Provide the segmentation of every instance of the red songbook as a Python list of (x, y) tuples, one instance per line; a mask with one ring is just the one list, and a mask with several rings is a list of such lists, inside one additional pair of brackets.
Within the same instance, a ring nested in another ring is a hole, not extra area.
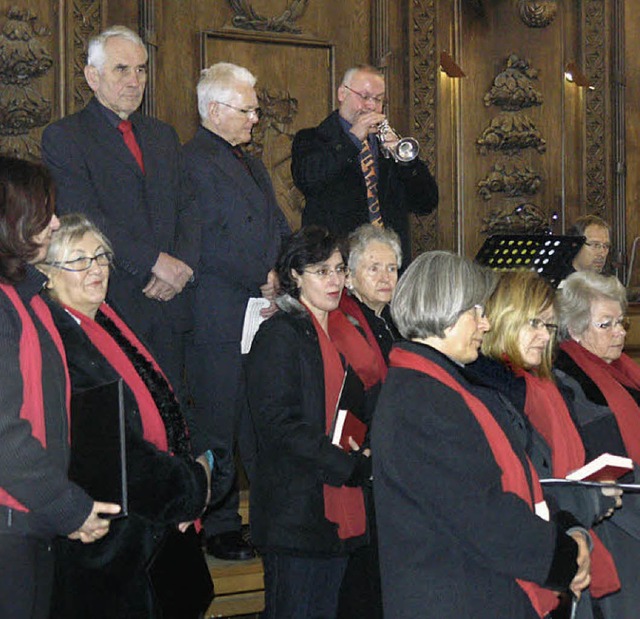
[(344, 408), (337, 411), (333, 426), (332, 439), (332, 444), (341, 446), (347, 453), (351, 450), (348, 438), (352, 437), (359, 446), (362, 445), (366, 435), (367, 426), (352, 413)]
[(576, 481), (593, 481), (597, 482), (612, 481), (616, 480), (626, 473), (633, 470), (633, 461), (629, 458), (615, 455), (608, 453), (604, 453), (599, 456), (582, 467), (567, 475), (565, 479)]

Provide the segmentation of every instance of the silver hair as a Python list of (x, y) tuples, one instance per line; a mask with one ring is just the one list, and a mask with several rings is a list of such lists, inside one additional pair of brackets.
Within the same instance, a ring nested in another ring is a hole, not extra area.
[(62, 262), (66, 261), (73, 250), (73, 245), (84, 237), (86, 233), (91, 233), (95, 236), (106, 251), (113, 253), (112, 245), (107, 238), (94, 223), (81, 213), (69, 213), (59, 218), (60, 225), (58, 229), (52, 233), (51, 240), (45, 261), (48, 262)]
[(570, 332), (578, 336), (584, 333), (590, 325), (591, 319), (591, 307), (593, 302), (599, 300), (611, 300), (620, 303), (623, 312), (626, 311), (627, 305), (626, 289), (620, 281), (614, 276), (606, 276), (590, 271), (580, 271), (572, 274), (565, 280), (562, 286), (558, 291), (556, 300), (560, 341), (566, 340), (571, 337)]
[(409, 339), (433, 336), (445, 338), (445, 329), (454, 325), (462, 313), (479, 304), (484, 304), (496, 286), (496, 277), (493, 272), (468, 259), (446, 251), (430, 251), (421, 255), (413, 261), (399, 281), (391, 305), (392, 317), (402, 336)]
[(201, 71), (201, 76), (197, 86), (198, 111), (202, 122), (208, 118), (210, 104), (215, 101), (227, 103), (235, 92), (238, 84), (246, 84), (253, 88), (257, 80), (255, 76), (247, 69), (231, 63), (219, 62)]
[(87, 65), (93, 66), (101, 72), (106, 62), (106, 55), (105, 46), (108, 39), (115, 37), (119, 37), (138, 45), (144, 49), (146, 54), (147, 52), (145, 44), (138, 34), (125, 26), (115, 25), (95, 36), (90, 39), (88, 44), (87, 61)]
[(402, 262), (402, 251), (399, 237), (396, 232), (391, 229), (377, 226), (370, 224), (365, 224), (360, 226), (350, 234), (348, 238), (349, 252), (348, 264), (349, 270), (354, 273), (360, 260), (369, 243), (374, 242), (378, 242), (387, 245), (394, 251), (398, 267), (400, 267)]
[(341, 82), (341, 85), (349, 85), (353, 79), (354, 75), (359, 72), (369, 73), (380, 77), (384, 79), (384, 74), (380, 70), (373, 66), (365, 64), (361, 64), (350, 68), (346, 71)]

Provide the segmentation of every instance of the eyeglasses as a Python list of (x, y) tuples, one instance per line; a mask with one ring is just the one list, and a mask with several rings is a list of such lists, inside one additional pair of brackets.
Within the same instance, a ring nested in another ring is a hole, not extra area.
[(611, 243), (604, 243), (593, 241), (587, 241), (583, 244), (597, 251), (601, 251), (604, 250), (608, 252), (609, 251), (611, 247)]
[(322, 280), (327, 279), (331, 274), (335, 273), (339, 277), (345, 277), (348, 272), (348, 267), (345, 265), (340, 265), (334, 268), (325, 267), (321, 267), (315, 270), (305, 269), (304, 268), (304, 272), (315, 276)]
[(621, 316), (621, 317), (600, 322), (595, 322), (591, 323), (596, 327), (603, 330), (610, 330), (614, 327), (622, 327), (625, 331), (629, 330), (631, 324), (629, 318), (625, 316)]
[(463, 313), (468, 312), (472, 312), (474, 319), (478, 322), (486, 317), (485, 310), (484, 306), (480, 304), (476, 304), (469, 309), (462, 312)]
[(362, 93), (354, 90), (345, 84), (342, 84), (345, 88), (359, 97), (364, 103), (368, 103), (372, 102), (376, 105), (384, 105), (386, 99), (384, 95), (374, 96)]
[(55, 262), (45, 262), (47, 265), (64, 270), (74, 272), (79, 272), (87, 270), (91, 268), (93, 261), (95, 261), (98, 266), (103, 267), (110, 266), (113, 261), (113, 253), (109, 252), (101, 252), (92, 257), (88, 256), (80, 257), (72, 260)]
[(558, 325), (553, 323), (545, 323), (542, 319), (538, 318), (531, 318), (528, 322), (531, 327), (536, 330), (546, 329), (551, 336), (555, 335), (558, 329)]
[(241, 108), (219, 101), (215, 102), (219, 104), (232, 109), (236, 111), (241, 113), (247, 117), (254, 115), (258, 119), (260, 119), (262, 112), (261, 107), (251, 108)]
[(383, 273), (391, 275), (398, 273), (398, 265), (388, 265), (384, 266), (378, 265), (372, 265), (366, 268), (367, 274), (371, 276), (377, 276)]

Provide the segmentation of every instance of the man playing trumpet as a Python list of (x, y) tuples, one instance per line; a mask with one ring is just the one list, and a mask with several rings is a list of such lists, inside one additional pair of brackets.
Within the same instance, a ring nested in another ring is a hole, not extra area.
[(381, 128), (389, 128), (383, 109), (385, 104), (385, 82), (383, 74), (373, 66), (361, 65), (347, 70), (337, 92), (339, 109), (330, 114), (318, 127), (300, 130), (295, 137), (292, 148), (292, 173), (295, 184), (304, 194), (306, 202), (302, 217), (302, 225), (315, 224), (324, 225), (335, 234), (345, 235), (366, 222), (393, 228), (400, 236), (403, 254), (409, 262), (411, 254), (408, 212), (426, 215), (437, 207), (438, 199), (437, 185), (425, 163), (416, 158), (401, 163), (395, 155), (397, 133), (387, 130), (382, 145), (378, 137)]

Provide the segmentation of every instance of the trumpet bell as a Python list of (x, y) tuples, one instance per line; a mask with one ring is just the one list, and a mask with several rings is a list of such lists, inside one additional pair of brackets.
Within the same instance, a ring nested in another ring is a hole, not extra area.
[(420, 148), (417, 139), (410, 137), (399, 139), (394, 149), (393, 155), (396, 161), (403, 163), (411, 162), (418, 157)]

